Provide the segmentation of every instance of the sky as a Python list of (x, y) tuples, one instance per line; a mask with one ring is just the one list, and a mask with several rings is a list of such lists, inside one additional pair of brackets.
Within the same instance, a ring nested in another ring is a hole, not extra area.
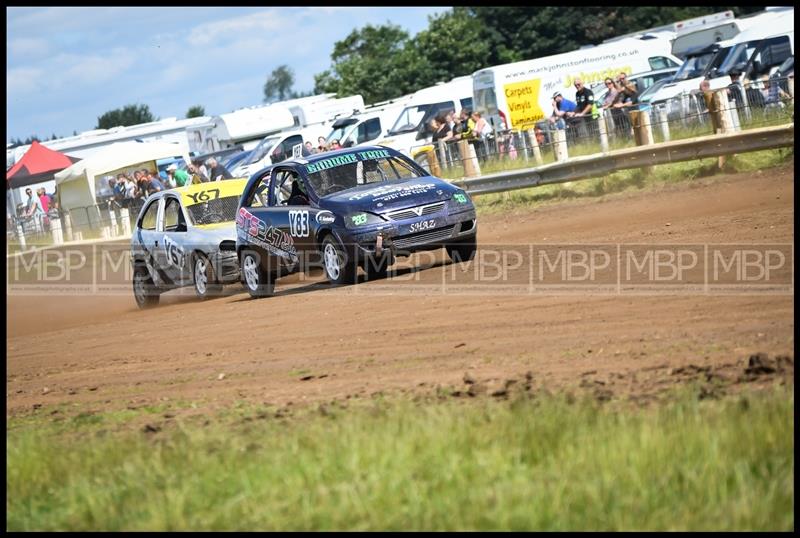
[(273, 69), (285, 63), (295, 71), (294, 91), (313, 91), (314, 75), (330, 67), (333, 45), (355, 29), (390, 22), (402, 27), (412, 36), (428, 26), (428, 16), (446, 11), (449, 7), (313, 7), (167, 8), (147, 7), (19, 8), (7, 7), (7, 142), (12, 138), (67, 136), (95, 128), (99, 115), (129, 104), (146, 104), (157, 118), (184, 117), (190, 106), (201, 105), (209, 116), (263, 103), (263, 85)]

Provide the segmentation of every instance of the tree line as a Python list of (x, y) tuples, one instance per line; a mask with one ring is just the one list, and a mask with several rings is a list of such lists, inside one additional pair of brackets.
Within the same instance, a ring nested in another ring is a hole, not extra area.
[[(361, 94), (367, 104), (398, 97), (458, 76), (468, 75), (484, 67), (567, 52), (614, 37), (721, 11), (732, 10), (737, 17), (762, 10), (763, 7), (682, 6), (610, 7), (573, 6), (569, 7), (504, 7), (466, 6), (428, 17), (428, 27), (414, 36), (395, 24), (365, 25), (334, 44), (330, 68), (314, 75), (314, 91), (300, 92), (294, 91), (295, 73), (288, 65), (280, 65), (269, 74), (263, 87), (264, 103), (324, 93), (334, 93), (340, 96)], [(122, 108), (109, 111), (98, 117), (97, 130), (157, 121), (147, 105), (128, 105)], [(186, 118), (205, 116), (204, 106), (194, 105), (186, 112)], [(24, 145), (39, 137), (33, 136), (24, 141), (11, 139), (11, 144)]]

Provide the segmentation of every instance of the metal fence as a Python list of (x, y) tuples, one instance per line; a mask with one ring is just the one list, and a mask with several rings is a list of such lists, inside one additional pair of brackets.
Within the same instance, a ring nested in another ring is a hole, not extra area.
[[(782, 124), (793, 122), (794, 102), (793, 77), (756, 81), (743, 85), (730, 86), (709, 92), (688, 92), (658, 104), (644, 104), (599, 110), (595, 117), (588, 116), (555, 121), (545, 119), (524, 130), (514, 129), (495, 132), (486, 138), (470, 140), (468, 147), (456, 140), (412, 147), (412, 155), (427, 170), (451, 179), (476, 176), (486, 172), (531, 166), (566, 160), (570, 157), (587, 155), (646, 144), (691, 138), (720, 132), (720, 127), (709, 112), (709, 103), (722, 101), (721, 108), (713, 110), (723, 112), (730, 117), (730, 125), (725, 132)], [(647, 123), (650, 140), (637, 139), (638, 123)]]

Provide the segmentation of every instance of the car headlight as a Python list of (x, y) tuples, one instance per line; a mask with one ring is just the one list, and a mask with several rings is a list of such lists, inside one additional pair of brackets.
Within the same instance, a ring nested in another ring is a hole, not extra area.
[(473, 204), (468, 194), (462, 190), (458, 192), (454, 193), (450, 201), (450, 204), (453, 209), (457, 211), (460, 210), (473, 207)]
[(364, 212), (355, 212), (347, 215), (344, 220), (346, 228), (353, 229), (369, 225), (380, 224), (384, 223), (386, 221), (379, 216), (372, 213)]

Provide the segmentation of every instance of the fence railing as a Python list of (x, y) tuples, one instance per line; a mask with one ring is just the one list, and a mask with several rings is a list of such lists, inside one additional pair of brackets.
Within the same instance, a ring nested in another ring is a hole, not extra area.
[(412, 147), (412, 154), (420, 164), (432, 173), (450, 179), (479, 176), (487, 172), (567, 161), (571, 157), (600, 153), (646, 144), (685, 139), (721, 132), (732, 132), (793, 122), (794, 102), (793, 76), (731, 86), (708, 92), (689, 92), (657, 104), (643, 104), (598, 110), (596, 117), (587, 116), (555, 121), (544, 119), (528, 129), (498, 131), (485, 138), (467, 141), (457, 139)]

